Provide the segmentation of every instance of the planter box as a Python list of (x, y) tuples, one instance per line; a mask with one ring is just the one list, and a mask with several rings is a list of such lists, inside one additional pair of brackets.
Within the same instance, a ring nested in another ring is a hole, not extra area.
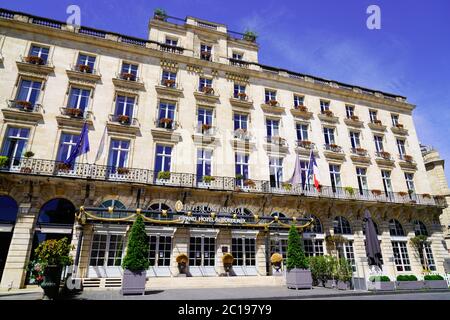
[(127, 269), (125, 269), (123, 275), (122, 285), (122, 289), (121, 291), (123, 295), (128, 294), (139, 294), (144, 295), (145, 293), (146, 275), (146, 270), (141, 271), (137, 272), (133, 272)]
[(425, 282), (423, 281), (396, 281), (396, 286), (397, 290), (417, 290), (424, 289), (425, 287)]
[(425, 280), (425, 288), (430, 289), (447, 289), (449, 288), (446, 280)]
[(394, 291), (395, 289), (395, 284), (393, 281), (385, 282), (370, 282), (369, 280), (368, 285), (368, 290), (371, 291)]
[(306, 269), (292, 269), (286, 271), (286, 284), (288, 288), (301, 289), (312, 289), (312, 280), (311, 271)]
[(350, 290), (351, 288), (351, 284), (348, 282), (338, 281), (337, 284), (337, 289), (340, 290)]
[(337, 286), (336, 281), (337, 280), (327, 280), (325, 283), (325, 287), (328, 288), (334, 289)]

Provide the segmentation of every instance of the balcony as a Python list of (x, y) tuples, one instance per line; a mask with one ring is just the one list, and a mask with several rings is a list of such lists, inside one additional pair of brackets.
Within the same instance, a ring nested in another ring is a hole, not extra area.
[(86, 81), (93, 82), (97, 82), (101, 79), (101, 75), (98, 70), (94, 69), (87, 65), (72, 65), (69, 70), (65, 70), (69, 78), (72, 79), (76, 80), (80, 79)]
[(118, 73), (115, 78), (112, 79), (114, 85), (118, 87), (122, 87), (127, 88), (134, 90), (139, 90), (144, 91), (145, 87), (144, 83), (140, 78), (133, 74), (129, 73)]
[(247, 94), (242, 92), (242, 93), (237, 94), (233, 94), (233, 95), (230, 99), (230, 103), (232, 106), (245, 108), (248, 109), (253, 108), (253, 101), (252, 101), (249, 99)]
[(107, 126), (108, 130), (112, 132), (130, 134), (135, 135), (139, 132), (140, 128), (140, 124), (138, 120), (138, 119), (131, 117), (127, 115), (122, 115), (110, 114), (108, 118)]
[(205, 86), (200, 88), (196, 92), (195, 90), (194, 95), (197, 100), (201, 100), (212, 103), (216, 103), (219, 102), (219, 98), (220, 98), (219, 94), (216, 94), (214, 88), (209, 86)]
[(155, 88), (158, 94), (164, 95), (168, 96), (179, 97), (183, 95), (183, 90), (180, 84), (179, 84), (175, 81), (177, 80), (163, 79), (155, 86)]
[(363, 121), (359, 120), (359, 117), (354, 115), (353, 116), (345, 118), (344, 121), (348, 126), (352, 127), (359, 128), (363, 127)]
[(345, 160), (345, 155), (341, 147), (335, 144), (324, 144), (324, 150), (325, 148), (324, 155), (325, 157), (329, 159), (343, 161)]
[(318, 114), (318, 117), (321, 121), (329, 123), (337, 123), (339, 122), (339, 118), (335, 116), (334, 115), (332, 111), (328, 110), (325, 110)]
[(85, 120), (87, 121), (89, 125), (93, 125), (93, 115), (91, 111), (76, 108), (60, 107), (60, 115), (56, 116), (56, 119), (59, 126), (76, 127), (82, 127)]
[(233, 177), (216, 177), (208, 178), (205, 184), (199, 184), (197, 174), (174, 172), (159, 174), (151, 170), (135, 168), (116, 168), (108, 166), (82, 163), (77, 163), (71, 168), (60, 162), (30, 158), (22, 158), (8, 161), (0, 170), (0, 174), (16, 174), (49, 177), (67, 177), (79, 179), (99, 181), (117, 181), (127, 183), (138, 183), (156, 186), (160, 186), (194, 188), (251, 193), (271, 193), (275, 195), (289, 195), (302, 196), (314, 199), (325, 198), (343, 200), (341, 201), (352, 200), (367, 202), (380, 203), (408, 204), (418, 206), (431, 206), (445, 208), (447, 205), (444, 197), (437, 196), (413, 194), (402, 192), (395, 193), (391, 191), (387, 194), (379, 190), (364, 190), (326, 186), (322, 186), (320, 192), (313, 187), (306, 185), (304, 189), (301, 185), (284, 186), (270, 188), (270, 181), (245, 179), (241, 176)]
[(376, 157), (375, 161), (376, 161), (378, 165), (383, 166), (393, 167), (394, 165), (394, 161), (390, 153), (389, 152), (381, 151), (377, 151), (375, 155)]
[(234, 148), (237, 149), (249, 150), (250, 148), (254, 148), (255, 146), (254, 138), (247, 129), (236, 129), (233, 133), (233, 139), (232, 143)]
[(408, 135), (408, 130), (404, 128), (403, 124), (401, 124), (397, 123), (395, 127), (394, 125), (391, 129), (391, 130), (394, 134), (403, 135)]
[(312, 118), (313, 113), (308, 111), (308, 109), (306, 106), (300, 105), (302, 106), (294, 106), (294, 108), (290, 110), (292, 115), (297, 118), (308, 120)]
[(404, 169), (411, 169), (416, 170), (417, 168), (417, 164), (414, 160), (414, 158), (410, 155), (400, 154), (399, 157), (400, 162), (399, 163), (400, 167)]
[(240, 59), (237, 59), (229, 58), (230, 65), (239, 67), (244, 68), (248, 68), (250, 64), (251, 63)]
[(381, 120), (374, 120), (368, 124), (368, 127), (373, 130), (376, 131), (382, 132), (386, 131), (386, 126), (382, 124)]
[(287, 153), (288, 151), (288, 145), (286, 139), (283, 138), (279, 136), (267, 136), (266, 139), (267, 144), (263, 145), (267, 152), (280, 153)]
[(160, 50), (164, 52), (167, 52), (177, 54), (183, 54), (184, 52), (184, 48), (177, 46), (170, 45), (162, 43), (158, 43), (159, 49)]
[(285, 110), (280, 104), (277, 100), (271, 99), (273, 100), (268, 100), (263, 104), (261, 104), (261, 108), (264, 112), (274, 114), (280, 114), (284, 113)]
[(7, 108), (3, 108), (2, 111), (5, 120), (10, 120), (15, 121), (15, 120), (35, 123), (43, 120), (43, 107), (39, 104), (34, 104), (34, 105), (27, 101), (15, 100), (7, 100)]
[(370, 162), (370, 157), (367, 150), (359, 147), (357, 148), (352, 148), (350, 157), (353, 162), (356, 163), (369, 164)]
[(216, 140), (216, 136), (218, 133), (218, 129), (215, 127), (209, 124), (200, 124), (194, 128), (194, 132), (193, 136), (192, 136), (195, 142), (202, 144), (208, 144), (213, 142)]
[(154, 140), (158, 141), (167, 142), (175, 142), (175, 143), (180, 141), (181, 137), (180, 133), (174, 132), (179, 126), (178, 122), (174, 121), (173, 119), (167, 118), (163, 118), (155, 120), (155, 129), (151, 129), (152, 135)]
[(45, 61), (41, 58), (37, 56), (27, 56), (25, 57), (21, 56), (19, 61), (16, 62), (19, 71), (35, 73), (47, 75), (54, 72), (54, 67), (49, 61)]
[(305, 140), (298, 140), (297, 143), (297, 147), (296, 149), (299, 154), (307, 156), (310, 156), (312, 150), (315, 153), (313, 154), (318, 154), (318, 151), (316, 147), (315, 143)]

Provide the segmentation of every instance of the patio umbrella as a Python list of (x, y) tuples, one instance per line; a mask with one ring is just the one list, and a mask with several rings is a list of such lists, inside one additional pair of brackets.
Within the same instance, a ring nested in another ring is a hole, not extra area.
[(382, 269), (382, 265), (381, 260), (382, 257), (380, 244), (378, 239), (376, 231), (370, 212), (366, 209), (364, 214), (365, 234), (366, 238), (365, 245), (368, 262), (369, 266), (376, 266)]

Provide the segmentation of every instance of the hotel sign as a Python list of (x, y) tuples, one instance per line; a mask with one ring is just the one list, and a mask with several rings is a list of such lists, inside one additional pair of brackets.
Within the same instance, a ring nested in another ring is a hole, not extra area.
[(192, 216), (182, 215), (184, 216), (180, 216), (180, 218), (183, 222), (192, 223), (209, 223), (230, 224), (242, 224), (246, 223), (246, 219), (240, 218), (224, 217), (220, 217), (196, 216)]

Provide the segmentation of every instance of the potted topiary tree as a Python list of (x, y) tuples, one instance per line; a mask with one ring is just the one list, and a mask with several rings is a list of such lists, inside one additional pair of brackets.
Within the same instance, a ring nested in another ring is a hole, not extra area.
[(281, 275), (280, 271), (282, 267), (283, 258), (281, 254), (277, 252), (275, 253), (273, 253), (270, 259), (270, 261), (272, 265), (276, 272), (274, 275)]
[(36, 272), (41, 276), (36, 278), (37, 282), (44, 291), (44, 295), (43, 299), (56, 299), (58, 296), (60, 287), (63, 268), (71, 264), (72, 264), (72, 258), (69, 254), (72, 248), (67, 237), (65, 237), (59, 240), (47, 240), (41, 243), (35, 250), (36, 259), (30, 264), (29, 269), (32, 273)]
[(337, 288), (340, 290), (347, 290), (351, 288), (351, 284), (352, 274), (353, 272), (352, 267), (347, 259), (343, 258), (342, 258), (337, 262), (339, 262), (337, 270), (337, 275), (338, 279)]
[(148, 254), (149, 250), (149, 246), (148, 237), (145, 231), (145, 226), (142, 215), (139, 213), (133, 224), (127, 247), (126, 255), (123, 261), (122, 266), (124, 269), (122, 284), (122, 294), (138, 294), (145, 295), (146, 271), (149, 266)]
[(425, 288), (430, 289), (447, 289), (449, 288), (447, 282), (441, 275), (435, 274), (424, 275)]
[(176, 257), (176, 261), (178, 265), (179, 275), (180, 276), (185, 276), (186, 274), (187, 265), (189, 260), (188, 256), (186, 254), (182, 253)]
[(288, 244), (286, 269), (286, 284), (288, 288), (303, 289), (312, 289), (312, 280), (311, 271), (307, 268), (309, 267), (308, 260), (305, 255), (301, 241), (301, 238), (299, 234), (295, 225), (292, 225), (289, 232), (288, 240)]
[(226, 253), (222, 256), (222, 260), (224, 268), (224, 269), (227, 275), (229, 275), (231, 271), (232, 267), (232, 266), (234, 259), (233, 255), (230, 253)]

